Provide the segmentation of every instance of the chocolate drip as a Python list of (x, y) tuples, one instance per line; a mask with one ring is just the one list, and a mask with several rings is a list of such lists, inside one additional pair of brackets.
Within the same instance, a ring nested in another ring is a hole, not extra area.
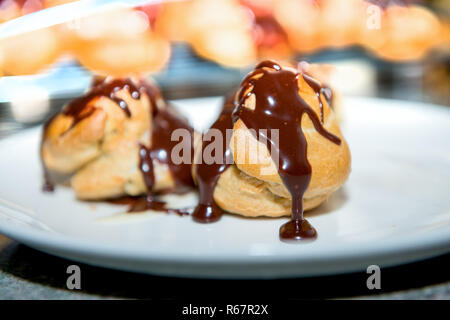
[[(270, 61), (263, 61), (243, 81), (238, 97), (238, 105), (233, 114), (233, 121), (241, 119), (247, 127), (256, 133), (256, 138), (268, 146), (273, 160), (278, 164), (278, 172), (282, 180), (292, 197), (292, 215), (291, 220), (280, 228), (280, 239), (285, 240), (297, 240), (317, 237), (317, 231), (303, 218), (303, 196), (310, 182), (312, 169), (307, 159), (307, 142), (301, 127), (301, 121), (303, 114), (308, 115), (318, 133), (335, 144), (341, 144), (340, 138), (325, 130), (315, 111), (302, 99), (298, 92), (298, 78), (304, 76), (290, 69), (283, 69), (277, 63)], [(255, 95), (256, 102), (254, 111), (245, 107), (245, 101), (251, 94)], [(278, 130), (279, 137), (277, 145), (271, 138), (272, 129)], [(266, 129), (267, 135), (260, 134), (260, 129)], [(320, 87), (313, 85), (315, 91)], [(306, 80), (308, 84), (313, 82)]]
[(168, 214), (176, 214), (180, 216), (188, 215), (192, 213), (193, 208), (183, 208), (177, 209), (171, 208), (167, 208), (166, 203), (162, 201), (158, 201), (154, 199), (147, 199), (147, 196), (140, 196), (138, 197), (123, 197), (115, 199), (110, 200), (109, 203), (121, 205), (128, 205), (127, 213), (135, 213), (142, 212), (148, 210), (155, 210), (164, 212)]
[[(150, 148), (140, 143), (139, 157), (140, 159), (139, 167), (144, 179), (147, 189), (147, 195), (136, 202), (131, 206), (128, 212), (134, 212), (143, 211), (148, 209), (162, 211), (169, 213), (176, 213), (180, 215), (191, 213), (193, 209), (173, 209), (167, 208), (165, 202), (157, 201), (154, 197), (152, 192), (155, 182), (154, 161), (167, 165), (176, 186), (170, 191), (180, 193), (184, 192), (194, 186), (191, 171), (191, 165), (193, 157), (193, 128), (188, 124), (187, 120), (178, 115), (171, 105), (164, 103), (163, 107), (158, 107), (157, 102), (157, 96), (160, 93), (154, 88), (147, 84), (146, 90), (151, 99), (153, 108), (153, 116)], [(179, 142), (175, 140), (172, 141), (172, 133), (177, 129), (185, 129), (189, 134), (189, 139), (190, 157), (189, 161), (178, 164), (174, 164), (171, 154), (172, 150)]]
[[(193, 155), (193, 144), (192, 140), (193, 134), (193, 129), (189, 125), (187, 121), (177, 114), (170, 105), (166, 105), (165, 107), (157, 110), (152, 122), (151, 143), (151, 148), (141, 144), (139, 153), (140, 159), (139, 167), (144, 177), (144, 180), (148, 190), (151, 191), (155, 183), (154, 165), (154, 161), (168, 165), (170, 171), (175, 182), (175, 189), (172, 191), (182, 191), (193, 186), (193, 182), (191, 172), (191, 166)], [(172, 133), (177, 129), (185, 129), (189, 134), (191, 141), (189, 141), (190, 153), (190, 160), (186, 163), (175, 164), (172, 160), (171, 154), (172, 149), (180, 142), (176, 140), (172, 141)]]
[[(196, 165), (196, 178), (199, 189), (199, 203), (193, 214), (193, 219), (198, 222), (205, 223), (215, 222), (220, 219), (223, 213), (222, 209), (215, 203), (213, 196), (215, 187), (221, 174), (229, 167), (232, 162), (232, 156), (226, 136), (227, 129), (232, 129), (233, 125), (231, 115), (234, 108), (234, 93), (229, 95), (225, 101), (223, 109), (219, 117), (209, 130), (214, 129), (221, 131), (223, 156), (221, 164), (214, 162), (210, 164), (203, 162)], [(202, 141), (202, 156), (205, 148), (216, 141)]]
[(331, 104), (332, 92), (330, 88), (325, 86), (322, 86), (317, 80), (306, 74), (303, 74), (303, 78), (308, 85), (313, 89), (318, 100), (321, 114), (321, 122), (324, 123), (324, 112), (323, 108), (322, 95), (324, 96), (326, 100), (329, 105)]

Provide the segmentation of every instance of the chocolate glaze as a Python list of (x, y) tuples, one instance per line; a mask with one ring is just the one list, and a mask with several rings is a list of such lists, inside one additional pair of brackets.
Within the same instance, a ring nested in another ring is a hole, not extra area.
[[(165, 209), (162, 202), (156, 201), (152, 195), (152, 190), (155, 184), (154, 161), (168, 165), (170, 171), (175, 183), (175, 188), (170, 191), (181, 193), (194, 186), (191, 173), (191, 165), (193, 157), (193, 130), (185, 119), (178, 115), (170, 105), (166, 104), (163, 108), (159, 108), (154, 115), (152, 123), (152, 130), (150, 147), (140, 144), (139, 156), (140, 158), (139, 168), (144, 178), (148, 193), (144, 198), (146, 203), (145, 209), (162, 210), (174, 210), (170, 209)], [(190, 134), (191, 141), (189, 141), (190, 153), (190, 161), (186, 163), (174, 164), (171, 155), (172, 149), (180, 142), (176, 141), (172, 141), (171, 136), (175, 129), (186, 129)], [(137, 207), (129, 209), (135, 213), (137, 208), (145, 208), (141, 202)]]
[[(303, 196), (309, 184), (311, 177), (311, 167), (307, 159), (307, 142), (301, 127), (301, 120), (304, 113), (309, 117), (318, 133), (335, 144), (341, 144), (341, 139), (324, 129), (320, 119), (314, 111), (302, 98), (298, 92), (298, 81), (303, 75), (290, 69), (283, 69), (277, 63), (270, 61), (263, 61), (244, 80), (237, 98), (238, 104), (233, 114), (233, 121), (241, 119), (248, 128), (255, 130), (256, 138), (268, 146), (272, 157), (278, 165), (278, 172), (284, 184), (292, 196), (292, 215), (291, 220), (280, 227), (280, 239), (285, 240), (311, 239), (317, 237), (317, 231), (303, 218)], [(254, 111), (245, 107), (245, 101), (251, 94), (255, 94), (256, 102)], [(308, 78), (307, 82), (318, 95), (319, 103), (321, 88)], [(279, 136), (278, 145), (271, 140), (271, 129), (278, 129)], [(260, 129), (267, 129), (267, 135), (260, 134)]]
[[(221, 174), (229, 167), (232, 162), (232, 156), (226, 136), (227, 129), (232, 129), (233, 125), (231, 115), (235, 107), (234, 100), (234, 92), (226, 98), (221, 114), (209, 130), (214, 129), (221, 131), (222, 136), (222, 146), (223, 154), (221, 163), (214, 163), (208, 164), (203, 161), (199, 164), (196, 165), (196, 178), (199, 190), (199, 203), (193, 214), (193, 219), (198, 222), (205, 223), (215, 222), (220, 219), (223, 213), (222, 209), (215, 203), (213, 196), (215, 187)], [(214, 143), (214, 140), (210, 141), (202, 141), (202, 156), (205, 148), (212, 143)]]
[[(135, 99), (140, 99), (140, 92), (143, 90), (147, 91), (147, 87), (143, 82), (136, 84), (130, 79), (116, 79), (109, 81), (104, 77), (94, 77), (92, 83), (92, 88), (84, 95), (73, 100), (66, 105), (64, 107), (61, 112), (62, 114), (73, 117), (73, 121), (69, 130), (82, 120), (90, 116), (96, 109), (93, 105), (89, 105), (89, 102), (96, 97), (104, 96), (109, 98), (115, 102), (125, 113), (129, 117), (132, 115), (125, 101), (116, 96), (117, 91), (124, 89), (128, 89), (131, 96)], [(44, 175), (43, 191), (50, 192), (54, 191), (54, 184), (52, 181), (48, 170), (42, 160), (42, 164)], [(41, 141), (41, 151), (42, 149), (42, 144), (45, 137), (45, 133), (50, 123), (56, 115), (46, 121), (43, 130), (43, 135)]]
[(332, 93), (331, 89), (329, 87), (323, 86), (315, 79), (310, 76), (306, 74), (303, 74), (303, 78), (307, 83), (314, 91), (317, 97), (319, 104), (321, 115), (321, 122), (324, 123), (324, 113), (322, 99), (322, 95), (324, 96), (328, 104), (330, 104), (331, 103)]
[(162, 201), (158, 201), (154, 199), (147, 199), (147, 196), (132, 197), (128, 196), (109, 200), (109, 203), (128, 206), (127, 213), (136, 213), (148, 210), (155, 210), (164, 212), (170, 214), (176, 214), (182, 216), (192, 214), (193, 208), (181, 208), (177, 209), (171, 208), (167, 208), (166, 203)]
[(116, 96), (117, 92), (123, 89), (127, 89), (133, 99), (139, 99), (141, 90), (146, 88), (140, 83), (135, 83), (130, 79), (114, 79), (110, 81), (100, 78), (95, 78), (93, 82), (94, 85), (91, 90), (82, 96), (71, 101), (63, 108), (62, 113), (69, 116), (73, 117), (72, 127), (76, 125), (76, 124), (90, 115), (95, 111), (95, 106), (88, 104), (93, 98), (104, 96), (109, 98), (115, 102), (119, 108), (123, 110), (127, 117), (131, 117), (131, 113), (126, 102), (122, 99)]

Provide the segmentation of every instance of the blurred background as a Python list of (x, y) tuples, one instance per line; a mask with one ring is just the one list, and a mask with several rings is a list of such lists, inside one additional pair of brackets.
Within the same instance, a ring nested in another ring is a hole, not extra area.
[[(16, 22), (27, 24), (26, 16), (34, 16), (38, 11), (62, 9), (70, 11), (76, 1), (58, 0), (0, 0), (0, 137), (40, 123), (62, 107), (66, 101), (84, 92), (90, 85), (94, 75), (133, 76), (153, 76), (168, 99), (223, 95), (237, 85), (258, 60), (272, 58), (296, 64), (301, 61), (330, 64), (329, 85), (343, 94), (430, 102), (450, 106), (450, 0), (423, 1), (387, 0), (200, 0), (140, 2), (139, 6), (131, 7), (131, 2), (103, 1), (104, 9), (81, 18), (15, 35), (3, 36), (2, 32)], [(100, 2), (83, 0), (87, 8)]]

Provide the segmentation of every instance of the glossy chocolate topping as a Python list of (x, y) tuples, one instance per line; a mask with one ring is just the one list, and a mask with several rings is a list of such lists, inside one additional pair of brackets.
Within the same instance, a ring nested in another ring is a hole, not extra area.
[[(170, 105), (166, 104), (163, 108), (158, 109), (153, 118), (152, 125), (151, 142), (149, 147), (141, 144), (139, 152), (140, 161), (139, 166), (140, 170), (143, 175), (148, 192), (145, 198), (147, 203), (146, 209), (163, 210), (162, 203), (154, 200), (152, 193), (155, 181), (154, 163), (166, 164), (169, 168), (172, 177), (175, 183), (175, 187), (171, 192), (183, 192), (194, 186), (191, 173), (191, 165), (193, 157), (193, 143), (192, 139), (194, 131), (187, 121), (177, 114)], [(189, 143), (190, 153), (190, 157), (189, 161), (178, 164), (174, 163), (171, 155), (172, 149), (180, 142), (174, 139), (172, 142), (172, 133), (177, 129), (185, 129), (189, 134), (190, 139)], [(132, 211), (138, 211), (135, 207)], [(142, 203), (138, 206), (143, 208)]]
[(134, 100), (140, 98), (140, 92), (142, 88), (139, 84), (135, 84), (131, 79), (116, 79), (109, 81), (99, 78), (95, 78), (94, 80), (92, 89), (84, 95), (69, 102), (62, 110), (63, 114), (73, 117), (72, 127), (95, 111), (95, 107), (93, 106), (88, 107), (90, 101), (94, 98), (104, 96), (109, 98), (115, 102), (119, 108), (123, 110), (127, 117), (131, 117), (131, 113), (126, 102), (115, 95), (116, 93), (122, 89), (127, 89)]
[[(297, 240), (317, 237), (317, 231), (303, 218), (303, 196), (309, 184), (311, 177), (311, 167), (307, 159), (307, 142), (301, 127), (302, 116), (306, 114), (311, 120), (318, 133), (335, 144), (342, 143), (339, 138), (326, 130), (322, 125), (323, 119), (323, 110), (321, 120), (315, 112), (302, 98), (299, 94), (298, 79), (303, 76), (307, 84), (315, 91), (322, 109), (321, 94), (322, 88), (319, 84), (292, 69), (285, 69), (273, 61), (263, 61), (243, 81), (238, 97), (238, 104), (233, 114), (233, 121), (241, 119), (247, 127), (256, 133), (256, 139), (267, 145), (273, 159), (278, 165), (278, 172), (284, 184), (292, 196), (292, 215), (291, 220), (280, 228), (280, 239), (285, 240)], [(245, 107), (245, 101), (251, 94), (255, 95), (256, 102), (254, 111)], [(278, 130), (278, 145), (271, 139), (271, 129)], [(266, 128), (266, 131), (259, 131)], [(261, 132), (268, 132), (262, 135)]]
[[(231, 115), (235, 107), (234, 100), (234, 92), (226, 98), (221, 114), (219, 117), (209, 130), (214, 129), (221, 131), (222, 141), (222, 149), (223, 153), (222, 158), (224, 160), (219, 163), (214, 162), (210, 164), (205, 163), (205, 161), (196, 165), (196, 178), (199, 189), (199, 203), (194, 212), (193, 219), (198, 222), (205, 223), (216, 222), (222, 215), (223, 211), (215, 202), (213, 198), (214, 190), (220, 176), (229, 166), (233, 160), (226, 133), (227, 129), (232, 129), (233, 125)], [(215, 142), (212, 138), (212, 141), (202, 141), (202, 158), (203, 156), (203, 151), (211, 144)]]

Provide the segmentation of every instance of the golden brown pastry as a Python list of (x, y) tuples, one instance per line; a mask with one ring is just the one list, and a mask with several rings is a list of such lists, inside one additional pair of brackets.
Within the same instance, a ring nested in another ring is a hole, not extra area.
[(319, 64), (309, 63), (302, 61), (298, 63), (297, 67), (301, 72), (305, 73), (320, 82), (323, 88), (323, 93), (326, 100), (328, 104), (333, 110), (336, 118), (339, 124), (343, 121), (342, 107), (342, 100), (341, 93), (333, 86), (334, 78), (335, 73), (336, 75), (336, 70), (334, 66), (329, 64)]
[(181, 128), (192, 129), (185, 120), (175, 113), (162, 99), (157, 88), (152, 84), (139, 80), (106, 78), (98, 83), (83, 96), (72, 101), (47, 123), (44, 129), (41, 151), (43, 163), (49, 171), (61, 174), (71, 175), (70, 183), (79, 199), (99, 199), (112, 198), (128, 195), (138, 195), (163, 190), (171, 190), (180, 185), (190, 185), (190, 164), (174, 166), (170, 158), (161, 158), (160, 153), (172, 147), (175, 142), (170, 141), (171, 130), (166, 131), (161, 127), (161, 123), (170, 129)]
[(57, 33), (55, 27), (51, 27), (24, 33), (14, 36), (0, 39), (0, 70), (0, 74), (3, 73), (6, 75), (23, 75), (36, 73), (50, 66), (58, 58), (62, 51), (60, 44), (57, 38)]
[[(317, 207), (344, 183), (350, 172), (350, 152), (340, 130), (334, 114), (323, 93), (323, 88), (318, 81), (305, 74), (271, 61), (263, 61), (244, 80), (234, 101), (228, 100), (219, 119), (212, 127), (221, 131), (232, 130), (232, 137), (227, 149), (224, 144), (223, 164), (198, 164), (194, 166), (194, 175), (199, 187), (201, 202), (194, 213), (194, 219), (203, 222), (211, 222), (220, 218), (220, 209), (249, 217), (267, 216), (272, 217), (286, 216), (292, 214), (292, 221), (279, 233), (282, 238), (302, 238), (315, 236), (315, 230), (302, 218), (303, 211)], [(204, 151), (209, 146), (204, 143)], [(274, 133), (267, 133), (273, 128)], [(231, 156), (234, 164), (229, 161)]]
[(368, 48), (372, 50), (379, 56), (385, 59), (392, 60), (416, 60), (424, 57), (430, 48), (441, 42), (441, 24), (438, 18), (428, 9), (424, 7), (416, 5), (403, 6), (397, 5), (392, 5), (381, 11), (380, 18), (380, 23), (378, 28), (362, 28), (363, 34), (361, 38), (361, 43)]
[(201, 56), (218, 62), (226, 66), (233, 67), (240, 67), (248, 65), (256, 59), (257, 52), (252, 35), (252, 18), (248, 11), (240, 5), (237, 0), (231, 0), (227, 1), (219, 0), (191, 0), (188, 5), (182, 21), (185, 22), (187, 37), (194, 50)]
[(318, 49), (323, 46), (322, 39), (320, 36), (321, 15), (321, 11), (320, 7), (316, 1), (283, 0), (279, 0), (275, 2), (274, 13), (275, 17), (287, 33), (290, 45), (296, 50), (300, 52), (310, 52)]
[(74, 56), (83, 66), (100, 74), (118, 77), (137, 76), (159, 70), (165, 66), (170, 57), (171, 50), (169, 40), (152, 30), (148, 17), (142, 11), (125, 8), (120, 8), (88, 16), (77, 21), (75, 25), (73, 21), (58, 26), (60, 41)]

